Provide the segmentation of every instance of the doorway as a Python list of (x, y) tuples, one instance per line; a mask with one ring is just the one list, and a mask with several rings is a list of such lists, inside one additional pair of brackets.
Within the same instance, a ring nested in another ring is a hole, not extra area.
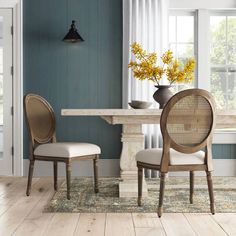
[(0, 175), (13, 175), (13, 104), (13, 44), (13, 31), (12, 22), (13, 16), (12, 9), (0, 9)]

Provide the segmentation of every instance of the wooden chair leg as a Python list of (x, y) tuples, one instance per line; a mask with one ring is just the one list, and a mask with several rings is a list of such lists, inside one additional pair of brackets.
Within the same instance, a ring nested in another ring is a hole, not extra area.
[(66, 162), (66, 175), (67, 189), (67, 199), (70, 200), (70, 186), (71, 182), (70, 184), (71, 180), (71, 162), (69, 161), (70, 162)]
[(98, 183), (98, 164), (97, 166), (98, 162), (99, 156), (98, 154), (95, 159), (93, 159), (94, 174), (94, 189), (95, 193), (98, 193), (99, 192)]
[(142, 204), (142, 193), (143, 177), (143, 169), (142, 167), (138, 167), (138, 202), (137, 200), (138, 206), (141, 206)]
[(27, 186), (26, 195), (29, 196), (31, 191), (32, 180), (34, 168), (34, 164), (35, 160), (30, 160), (29, 170), (28, 175), (28, 181)]
[(58, 173), (58, 162), (56, 161), (53, 162), (54, 176), (54, 190), (57, 191), (58, 189), (57, 179)]
[(161, 172), (160, 175), (160, 188), (159, 197), (159, 201), (158, 212), (157, 212), (159, 217), (163, 216), (162, 215), (163, 209), (163, 200), (164, 196), (165, 182), (166, 173)]
[(206, 171), (207, 177), (208, 190), (209, 194), (210, 202), (210, 209), (212, 214), (214, 215), (215, 213), (215, 208), (214, 199), (213, 186), (211, 173), (210, 171)]
[(193, 204), (193, 200), (194, 188), (194, 171), (190, 171), (190, 204)]

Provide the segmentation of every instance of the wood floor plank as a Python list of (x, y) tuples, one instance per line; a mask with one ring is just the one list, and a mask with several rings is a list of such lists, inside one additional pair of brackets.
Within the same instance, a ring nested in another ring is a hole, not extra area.
[(54, 213), (44, 213), (43, 216), (38, 219), (33, 220), (27, 219), (24, 220), (19, 226), (13, 234), (15, 236), (35, 236), (44, 235), (44, 233), (49, 223), (54, 215)]
[(81, 213), (80, 215), (78, 224), (74, 235), (83, 236), (89, 235), (92, 236), (104, 236), (106, 219), (106, 214), (104, 213)]
[(236, 235), (236, 213), (217, 213), (213, 216), (211, 216), (223, 229), (228, 235), (232, 235), (232, 236)]
[(132, 213), (132, 215), (134, 223), (134, 227), (144, 227), (146, 228), (159, 227), (161, 226), (162, 228), (161, 223), (159, 218), (158, 218), (156, 213)]
[(0, 235), (12, 235), (18, 226), (22, 223), (25, 218), (31, 211), (40, 200), (43, 195), (45, 191), (45, 185), (47, 185), (48, 181), (49, 180), (42, 180), (44, 179), (40, 180), (36, 182), (35, 187), (30, 197), (25, 196), (27, 195), (22, 195), (5, 213), (0, 216)]
[(134, 227), (142, 227), (149, 228), (158, 227), (162, 228), (162, 225), (159, 218), (156, 213), (132, 213), (133, 220), (134, 224)]
[(136, 235), (158, 235), (162, 236), (166, 235), (162, 225), (158, 216), (157, 217), (157, 213), (132, 213), (133, 220), (135, 229)]
[(164, 231), (163, 230), (162, 228), (160, 231), (160, 228), (135, 228), (136, 236), (164, 236), (166, 235)]
[(160, 220), (167, 235), (170, 236), (189, 236), (196, 235), (186, 218), (182, 213), (163, 213), (163, 214)]
[(21, 177), (9, 176), (0, 176), (0, 184), (5, 183), (9, 181), (18, 181), (23, 178), (25, 177)]
[[(45, 187), (44, 188), (44, 194), (42, 196), (40, 201), (39, 202), (26, 218), (27, 219), (37, 219), (43, 215), (44, 214), (43, 211), (46, 205), (53, 196), (55, 192), (54, 189), (52, 179), (48, 177), (43, 177), (43, 178), (46, 183)], [(58, 182), (59, 187), (63, 181), (59, 179)], [(43, 189), (39, 190), (42, 191), (42, 190)]]
[[(15, 235), (19, 235), (19, 236), (23, 235), (27, 235), (34, 236), (43, 235), (43, 233), (46, 229), (54, 214), (55, 213), (44, 213), (43, 211), (45, 206), (52, 197), (54, 193), (53, 183), (49, 180), (48, 181), (49, 190), (48, 188), (45, 189), (45, 193), (37, 204), (32, 210), (22, 223), (17, 229), (14, 234)], [(61, 181), (58, 181), (59, 186)]]
[(196, 235), (227, 235), (232, 236), (236, 235), (236, 213), (217, 213), (213, 216), (209, 214), (193, 214), (171, 213), (163, 213), (161, 219), (157, 218), (156, 213), (124, 213), (92, 214), (58, 213), (44, 213), (43, 209), (51, 197), (54, 192), (53, 187), (53, 178), (34, 178), (33, 183), (31, 196), (26, 198), (25, 193), (27, 178), (14, 178), (8, 177), (6, 178), (0, 178), (0, 191), (2, 190), (2, 196), (0, 192), (0, 213), (2, 209), (3, 213), (0, 216), (0, 236), (5, 236), (12, 235), (19, 236), (58, 235), (56, 236), (65, 235), (80, 235), (84, 236), (89, 235), (123, 236), (130, 235), (144, 236), (161, 235), (173, 236)]
[[(23, 186), (27, 187), (26, 186), (26, 178), (19, 178), (9, 177), (5, 179), (7, 180), (5, 181), (0, 183), (0, 199), (7, 194), (8, 194), (8, 195), (14, 191), (15, 191), (15, 187), (16, 188), (20, 185), (22, 187), (21, 189), (23, 190)], [(39, 180), (38, 178), (33, 180), (35, 181), (34, 182), (36, 181), (34, 180)]]
[[(9, 186), (5, 191), (5, 192), (2, 193), (0, 197), (0, 204), (9, 205), (11, 205), (16, 202), (17, 199), (22, 196), (25, 196), (26, 187), (27, 183), (27, 179), (25, 178), (19, 178), (19, 181), (16, 181)], [(39, 181), (39, 178), (34, 178), (32, 182), (32, 188), (33, 188), (35, 184)]]
[[(26, 184), (27, 182), (26, 178), (18, 178), (19, 181), (14, 181), (6, 190), (0, 197), (0, 216), (4, 213), (17, 201), (23, 196), (25, 197)], [(39, 178), (34, 178), (32, 182), (32, 188), (39, 180)], [(6, 183), (8, 184), (11, 183), (10, 180)], [(13, 177), (14, 180), (16, 177)], [(13, 179), (12, 178), (12, 177), (9, 178)]]
[(74, 235), (79, 218), (79, 213), (58, 213), (54, 215), (49, 223), (49, 224), (43, 235), (58, 236), (70, 236)]
[(105, 236), (134, 236), (135, 234), (134, 226), (133, 224), (132, 217), (131, 213), (107, 213), (106, 221)]
[(225, 236), (227, 235), (222, 229), (213, 219), (210, 214), (197, 214), (193, 213), (191, 214), (189, 213), (187, 214), (188, 213), (184, 214), (192, 227), (197, 234), (200, 235), (208, 235), (221, 236)]
[(22, 181), (20, 180), (24, 180), (24, 178), (10, 177), (4, 177), (6, 178), (1, 177), (0, 180), (0, 196), (9, 190), (12, 186), (13, 185), (16, 183)]

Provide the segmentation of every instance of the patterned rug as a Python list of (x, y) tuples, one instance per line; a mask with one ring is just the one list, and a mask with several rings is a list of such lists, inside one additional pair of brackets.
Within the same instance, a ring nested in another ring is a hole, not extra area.
[[(71, 189), (71, 200), (66, 200), (66, 186), (65, 181), (61, 186), (58, 192), (56, 192), (45, 209), (45, 212), (76, 212), (85, 213), (128, 212), (156, 212), (158, 202), (159, 190), (159, 179), (147, 179), (148, 191), (148, 197), (143, 199), (143, 207), (137, 207), (137, 198), (118, 198), (119, 192), (118, 185), (120, 180), (116, 178), (100, 178), (99, 183), (99, 193), (95, 194), (93, 190), (93, 182), (92, 178), (76, 178), (72, 180)], [(164, 212), (187, 212), (191, 213), (198, 212), (210, 212), (209, 207), (209, 199), (206, 180), (206, 177), (195, 177), (195, 181), (194, 204), (189, 204), (189, 181), (188, 177), (169, 177), (167, 179), (164, 198)], [(236, 212), (236, 177), (214, 177), (213, 182), (216, 208), (216, 212)]]

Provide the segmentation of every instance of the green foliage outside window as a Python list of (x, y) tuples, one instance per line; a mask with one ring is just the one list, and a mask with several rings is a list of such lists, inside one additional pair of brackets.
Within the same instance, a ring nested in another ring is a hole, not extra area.
[(236, 109), (236, 17), (214, 16), (210, 18), (213, 23), (211, 27), (211, 51), (210, 55), (211, 69), (211, 91), (214, 95), (217, 105), (218, 109)]

